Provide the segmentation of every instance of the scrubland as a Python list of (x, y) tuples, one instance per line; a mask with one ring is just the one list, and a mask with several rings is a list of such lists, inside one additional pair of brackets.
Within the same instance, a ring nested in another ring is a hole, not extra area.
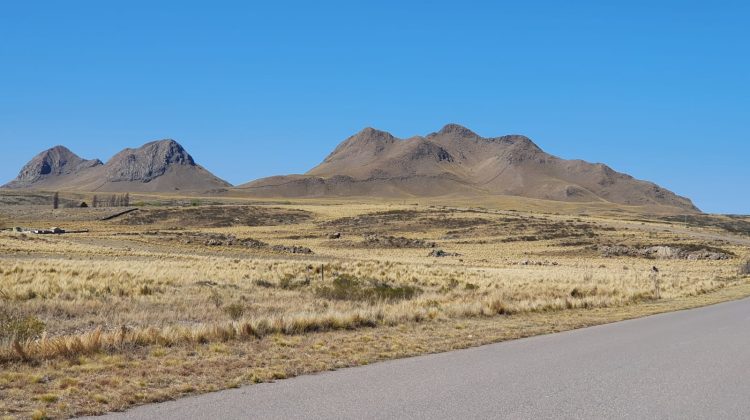
[[(54, 212), (40, 206), (18, 205), (0, 208), (2, 226), (48, 227), (52, 225), (89, 232), (59, 235), (38, 235), (5, 231), (0, 236), (0, 415), (65, 417), (121, 409), (137, 404), (305, 373), (567, 329), (726, 300), (750, 294), (746, 265), (750, 236), (742, 230), (746, 219), (696, 219), (686, 223), (655, 215), (563, 214), (395, 203), (310, 202), (206, 204), (186, 201), (140, 206), (140, 210), (112, 220), (100, 221), (107, 209), (62, 209)], [(639, 256), (612, 254), (612, 250), (641, 250)]]

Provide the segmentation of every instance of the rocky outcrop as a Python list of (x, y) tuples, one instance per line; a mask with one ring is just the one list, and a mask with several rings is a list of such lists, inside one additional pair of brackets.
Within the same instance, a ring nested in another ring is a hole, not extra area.
[(732, 254), (726, 251), (712, 248), (691, 246), (687, 247), (661, 245), (653, 246), (640, 246), (612, 245), (605, 245), (597, 247), (602, 256), (609, 257), (626, 256), (633, 257), (659, 259), (707, 260), (726, 260), (732, 258)]
[(459, 253), (451, 252), (447, 252), (441, 249), (433, 249), (428, 255), (428, 257), (435, 257), (439, 258), (444, 257), (453, 257), (460, 256), (460, 254)]
[(437, 246), (435, 242), (431, 242), (418, 239), (414, 239), (402, 237), (398, 237), (387, 235), (369, 234), (371, 235), (365, 235), (364, 240), (360, 245), (367, 248), (433, 248)]

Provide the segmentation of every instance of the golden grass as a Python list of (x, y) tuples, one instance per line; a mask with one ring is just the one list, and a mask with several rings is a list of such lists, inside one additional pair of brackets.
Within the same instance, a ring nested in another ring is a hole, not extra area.
[[(159, 225), (129, 226), (115, 222), (86, 221), (80, 213), (71, 216), (65, 227), (90, 229), (90, 233), (47, 237), (0, 234), (0, 307), (16, 320), (40, 320), (45, 331), (36, 334), (32, 323), (16, 323), (4, 333), (0, 329), (0, 391), (9, 397), (0, 405), (0, 415), (32, 416), (34, 409), (51, 417), (95, 413), (140, 403), (394, 357), (438, 351), (626, 318), (747, 295), (747, 278), (737, 273), (748, 249), (728, 234), (725, 242), (704, 238), (722, 233), (708, 228), (684, 232), (658, 220), (642, 224), (601, 215), (594, 217), (372, 203), (310, 202), (274, 205), (277, 207), (310, 211), (313, 219), (290, 225), (164, 230)], [(598, 244), (682, 244), (721, 247), (735, 257), (727, 261), (649, 260), (630, 257), (604, 258), (595, 250)], [(208, 244), (180, 239), (195, 234), (230, 234), (275, 245), (309, 246), (316, 253), (302, 256), (270, 249)], [(363, 234), (377, 233), (435, 242), (455, 257), (428, 257), (431, 248), (362, 247)], [(230, 378), (216, 363), (241, 367), (247, 373)], [(341, 277), (355, 279), (352, 288), (330, 293)], [(60, 224), (58, 219), (33, 222), (42, 225)], [(201, 372), (175, 381), (180, 372)], [(338, 230), (342, 239), (332, 240), (327, 235)], [(98, 385), (90, 389), (83, 385), (92, 380)], [(21, 335), (17, 325), (30, 325)]]
[[(160, 261), (114, 261), (23, 259), (3, 261), (0, 271), (3, 281), (3, 296), (19, 313), (32, 314), (46, 321), (48, 331), (44, 336), (0, 347), (0, 361), (73, 356), (137, 345), (221, 342), (233, 339), (259, 338), (269, 334), (299, 334), (340, 329), (353, 329), (422, 321), (628, 305), (654, 299), (653, 281), (643, 268), (613, 269), (605, 267), (514, 267), (482, 269), (367, 261), (330, 263), (323, 268), (329, 277), (323, 282), (309, 268), (311, 261), (264, 261), (195, 256), (190, 258)], [(374, 279), (387, 284), (410, 284), (423, 292), (409, 300), (368, 302), (319, 299), (314, 292), (340, 274)], [(684, 263), (661, 273), (661, 298), (670, 298), (699, 295), (739, 283), (730, 266), (689, 267)], [(238, 306), (244, 315), (234, 318), (225, 309)], [(288, 289), (278, 286), (285, 281), (299, 285)], [(266, 286), (256, 285), (258, 279), (266, 280)]]

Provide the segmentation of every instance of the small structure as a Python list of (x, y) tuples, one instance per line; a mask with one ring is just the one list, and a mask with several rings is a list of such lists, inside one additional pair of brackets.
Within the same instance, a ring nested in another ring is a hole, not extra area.
[(63, 229), (58, 227), (53, 227), (49, 229), (42, 229), (32, 230), (31, 233), (38, 234), (63, 234), (67, 232)]

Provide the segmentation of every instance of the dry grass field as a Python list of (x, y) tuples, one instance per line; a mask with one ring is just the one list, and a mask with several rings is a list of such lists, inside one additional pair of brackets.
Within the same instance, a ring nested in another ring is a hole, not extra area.
[[(678, 217), (637, 209), (560, 205), (532, 200), (474, 204), (451, 202), (449, 207), (427, 202), (400, 202), (309, 200), (294, 202), (254, 202), (237, 198), (132, 197), (136, 211), (103, 221), (123, 208), (68, 208), (53, 210), (40, 197), (0, 196), (0, 273), (0, 416), (46, 418), (92, 414), (175, 397), (392, 358), (453, 349), (701, 305), (750, 295), (747, 260), (750, 255), (750, 220), (741, 217), (713, 216)], [(33, 228), (59, 227), (87, 232), (43, 235), (10, 231), (14, 226)]]

